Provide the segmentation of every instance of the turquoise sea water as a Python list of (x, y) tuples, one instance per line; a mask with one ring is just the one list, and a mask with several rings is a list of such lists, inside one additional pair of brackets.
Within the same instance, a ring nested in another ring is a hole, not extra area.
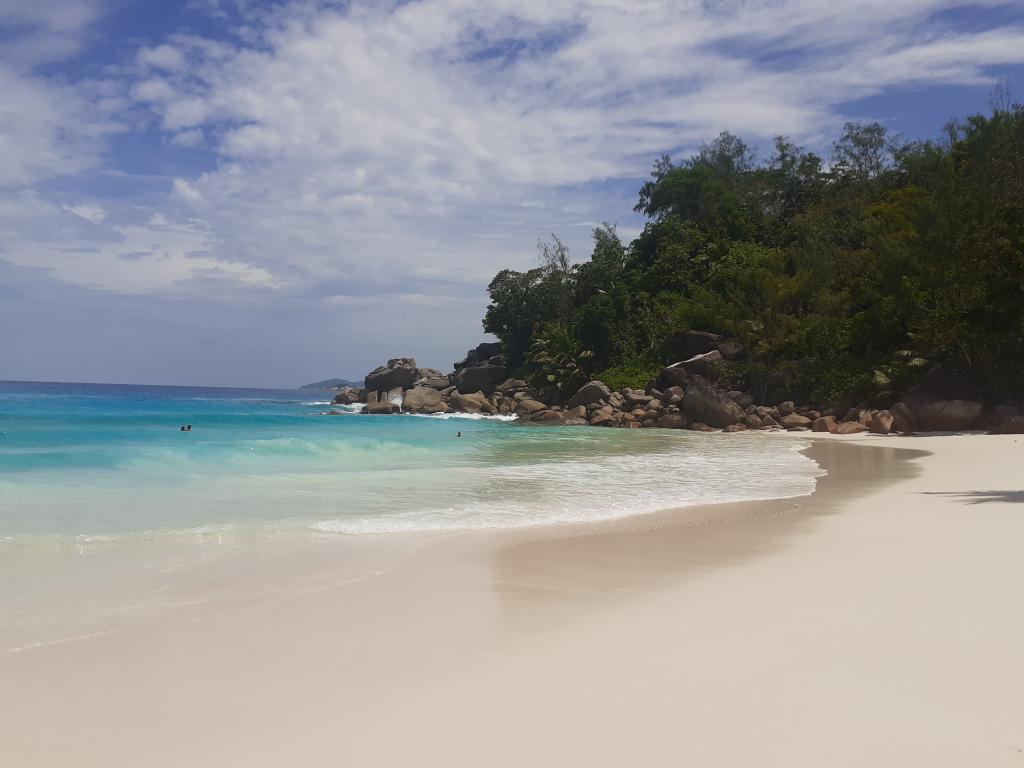
[(409, 541), (452, 531), (591, 521), (699, 503), (795, 496), (813, 491), (818, 466), (798, 452), (803, 442), (759, 434), (705, 435), (673, 430), (626, 430), (521, 426), (507, 419), (457, 416), (371, 416), (329, 405), (327, 392), (0, 382), (0, 650), (107, 629), (121, 619), (167, 608), (363, 578), (393, 564)]
[[(345, 534), (515, 526), (616, 516), (693, 503), (797, 495), (812, 490), (816, 467), (790, 444), (756, 435), (706, 437), (677, 431), (527, 427), (487, 418), (331, 415), (328, 392), (70, 384), (0, 383), (0, 539), (46, 536), (95, 537), (230, 527), (300, 528)], [(179, 431), (188, 422), (192, 432)]]

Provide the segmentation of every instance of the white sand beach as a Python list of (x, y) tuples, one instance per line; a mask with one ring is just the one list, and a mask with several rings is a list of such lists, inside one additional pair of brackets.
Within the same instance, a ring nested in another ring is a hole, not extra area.
[(612, 523), (453, 535), (419, 552), (401, 566), (373, 578), (309, 594), (245, 602), (148, 626), (0, 655), (0, 763), (6, 766), (615, 766), (894, 766), (1024, 766), (1024, 556), (1024, 437), (963, 435), (908, 438), (816, 439), (810, 454), (830, 471), (812, 497), (671, 511)]

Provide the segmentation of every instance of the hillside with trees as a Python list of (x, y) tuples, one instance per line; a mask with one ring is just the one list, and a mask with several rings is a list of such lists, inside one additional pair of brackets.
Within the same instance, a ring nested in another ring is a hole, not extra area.
[(624, 244), (612, 225), (596, 228), (590, 260), (575, 264), (557, 237), (539, 246), (540, 264), (527, 272), (503, 270), (491, 281), (484, 329), (500, 338), (511, 369), (547, 389), (571, 394), (585, 381), (597, 377), (613, 388), (644, 386), (661, 367), (683, 359), (687, 330), (711, 331), (732, 340), (737, 353), (714, 365), (709, 376), (722, 387), (752, 392), (762, 402), (791, 398), (807, 402), (861, 401), (885, 408), (935, 364), (970, 373), (991, 402), (1024, 390), (1024, 107), (1004, 104), (990, 113), (947, 124), (942, 140), (904, 142), (878, 124), (846, 124), (827, 161), (780, 136), (763, 160), (739, 137), (725, 132), (679, 163), (662, 156), (640, 191), (636, 208), (647, 220), (640, 236)]

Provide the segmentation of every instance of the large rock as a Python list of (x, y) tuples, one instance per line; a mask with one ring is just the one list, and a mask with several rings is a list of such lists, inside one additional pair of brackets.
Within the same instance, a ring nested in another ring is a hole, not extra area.
[(812, 432), (826, 432), (830, 433), (835, 432), (838, 423), (833, 415), (827, 415), (826, 416), (820, 417), (814, 420), (811, 425)]
[(440, 391), (450, 387), (450, 380), (445, 376), (443, 377), (430, 377), (417, 379), (413, 384), (414, 387), (428, 387)]
[(516, 405), (515, 409), (518, 414), (532, 414), (547, 409), (548, 406), (538, 401), (530, 399), (521, 399)]
[(337, 392), (332, 401), (336, 404), (349, 405), (365, 401), (365, 390), (349, 387), (345, 387)]
[(812, 423), (812, 420), (804, 416), (795, 413), (791, 413), (782, 417), (781, 424), (785, 429), (794, 429), (809, 428)]
[(563, 413), (549, 409), (545, 409), (536, 412), (529, 416), (529, 421), (532, 423), (552, 423), (561, 422), (563, 419)]
[(689, 380), (689, 374), (681, 364), (677, 363), (662, 369), (655, 381), (658, 387), (666, 392), (674, 387), (680, 387), (684, 389)]
[(453, 364), (456, 371), (462, 368), (489, 361), (493, 357), (500, 355), (502, 350), (500, 342), (485, 342), (468, 351), (464, 360)]
[(867, 431), (867, 427), (864, 425), (856, 421), (844, 421), (844, 422), (837, 424), (833, 432), (834, 434), (845, 435), (861, 433)]
[(522, 380), (509, 378), (498, 384), (495, 391), (507, 395), (513, 395), (514, 393), (528, 389), (528, 383)]
[(507, 370), (503, 365), (484, 364), (474, 365), (458, 369), (455, 379), (455, 385), (460, 393), (465, 394), (480, 391), (488, 395), (493, 394), (499, 384), (506, 380)]
[(434, 413), (441, 409), (442, 401), (440, 392), (436, 389), (429, 387), (419, 386), (411, 389), (405, 392), (402, 407), (404, 411), (412, 413)]
[(919, 384), (909, 390), (900, 402), (894, 405), (891, 410), (893, 415), (903, 420), (909, 431), (956, 431), (970, 428), (982, 413), (982, 397), (967, 374), (939, 367), (928, 372)]
[(873, 417), (867, 425), (870, 432), (876, 434), (889, 435), (894, 429), (895, 418), (889, 410), (881, 410), (875, 413)]
[(417, 379), (423, 379), (440, 378), (447, 379), (447, 376), (441, 371), (437, 369), (427, 368), (417, 368)]
[(1024, 415), (1018, 415), (1007, 416), (991, 430), (994, 434), (1024, 434)]
[(704, 331), (691, 330), (673, 336), (668, 342), (672, 354), (680, 358), (690, 358), (716, 350), (722, 339), (720, 335)]
[(486, 397), (482, 392), (478, 392), (465, 394), (456, 392), (451, 395), (448, 402), (451, 409), (469, 413), (479, 413), (486, 401)]
[(398, 404), (387, 401), (382, 401), (368, 404), (363, 412), (367, 414), (376, 415), (384, 415), (398, 413), (402, 410)]
[(722, 353), (716, 349), (709, 352), (694, 356), (681, 362), (675, 365), (682, 368), (690, 375), (705, 375), (708, 371), (710, 366), (723, 360)]
[(694, 377), (687, 385), (683, 402), (683, 409), (687, 416), (694, 422), (704, 423), (713, 427), (721, 428), (739, 422), (745, 414), (741, 408), (725, 394), (715, 389), (702, 379)]
[(621, 391), (623, 402), (626, 407), (631, 408), (638, 406), (647, 406), (654, 398), (641, 390), (627, 389)]
[(578, 406), (585, 406), (603, 400), (608, 401), (611, 395), (610, 389), (601, 381), (595, 380), (582, 386), (570, 399), (568, 403), (568, 408), (574, 408)]
[(418, 371), (415, 359), (411, 358), (396, 358), (388, 361), (387, 365), (376, 368), (365, 377), (365, 390), (380, 393), (389, 391), (396, 388), (405, 389), (410, 389), (418, 377)]
[(678, 429), (685, 428), (688, 424), (686, 417), (682, 414), (666, 414), (659, 418), (658, 423), (661, 428)]

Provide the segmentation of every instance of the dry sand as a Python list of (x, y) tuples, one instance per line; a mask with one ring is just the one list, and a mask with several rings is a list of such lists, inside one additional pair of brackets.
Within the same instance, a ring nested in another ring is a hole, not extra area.
[(451, 536), (380, 577), (312, 594), (235, 605), (182, 620), (0, 656), (0, 766), (757, 766), (1024, 766), (1024, 437), (952, 436), (817, 440), (811, 454), (831, 472), (812, 497), (667, 512), (604, 525)]

